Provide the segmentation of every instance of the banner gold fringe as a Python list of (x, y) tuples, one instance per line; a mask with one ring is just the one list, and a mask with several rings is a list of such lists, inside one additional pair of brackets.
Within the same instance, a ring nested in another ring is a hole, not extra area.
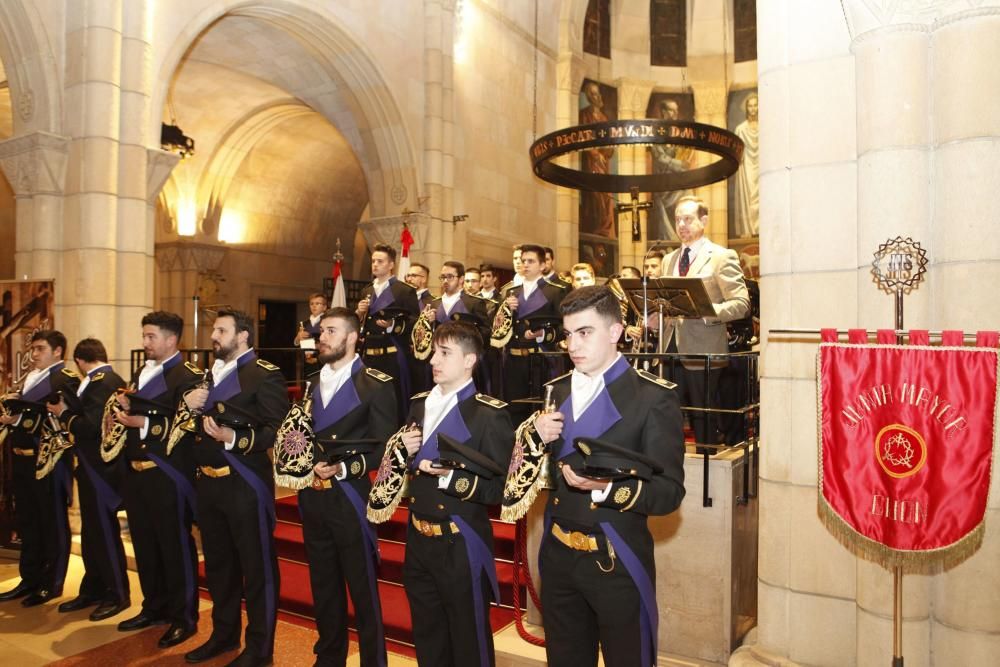
[(369, 493), (366, 511), (366, 515), (369, 521), (376, 524), (388, 521), (399, 506), (408, 486), (408, 479), (406, 469), (407, 452), (401, 436), (408, 430), (409, 426), (402, 426), (387, 442), (375, 481)]
[[(505, 484), (503, 502), (501, 510), (501, 520), (514, 522), (524, 517), (537, 497), (544, 484), (544, 476), (542, 472), (547, 465), (549, 460), (545, 445), (538, 436), (534, 428), (534, 420), (541, 412), (535, 412), (519, 426), (516, 432), (513, 458)], [(512, 465), (518, 456), (521, 460), (517, 466)]]
[(304, 477), (298, 477), (291, 475), (274, 473), (274, 479), (276, 484), (282, 487), (298, 491), (310, 487), (314, 479), (314, 472), (310, 470)]

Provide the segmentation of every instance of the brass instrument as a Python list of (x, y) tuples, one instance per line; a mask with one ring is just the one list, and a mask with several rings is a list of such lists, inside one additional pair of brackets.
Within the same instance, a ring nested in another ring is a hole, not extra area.
[(618, 299), (620, 308), (623, 325), (627, 325), (630, 308), (629, 301), (616, 276), (608, 280), (607, 285)]
[(388, 441), (375, 480), (369, 493), (366, 514), (369, 521), (373, 523), (383, 523), (391, 518), (405, 494), (407, 483), (406, 467), (407, 451), (402, 439), (403, 434), (413, 427), (406, 425), (397, 431)]
[(127, 388), (118, 390), (109, 397), (104, 406), (101, 424), (101, 432), (102, 436), (100, 450), (102, 460), (107, 463), (115, 459), (123, 448), (126, 440), (127, 427), (115, 419), (115, 410), (118, 405), (117, 400), (119, 396), (134, 392), (134, 385), (130, 384)]
[[(193, 433), (197, 430), (197, 419), (204, 411), (204, 407), (196, 409), (189, 408), (183, 397), (179, 402), (170, 430), (166, 447), (166, 452), (168, 456), (185, 435)], [(208, 389), (211, 382), (211, 371), (205, 373), (202, 381), (197, 384), (194, 389)]]
[(535, 419), (541, 414), (555, 412), (557, 408), (552, 395), (554, 385), (545, 385), (546, 393), (542, 410), (536, 412), (518, 427), (515, 436), (515, 443), (505, 483), (501, 512), (501, 520), (513, 522), (523, 518), (541, 490), (554, 488), (550, 476), (548, 447), (541, 439), (534, 426)]
[(73, 442), (70, 436), (63, 428), (53, 413), (47, 411), (39, 442), (35, 468), (35, 477), (39, 481), (52, 472), (62, 455), (66, 450), (73, 446)]
[[(7, 406), (7, 400), (18, 398), (20, 397), (21, 386), (12, 391), (0, 396), (0, 416), (7, 417), (13, 416)], [(6, 439), (10, 427), (6, 424), (0, 424), (0, 446), (2, 446)]]
[(311, 412), (312, 402), (311, 383), (307, 382), (301, 399), (293, 403), (288, 413), (277, 431), (275, 438), (273, 463), (275, 483), (288, 489), (299, 490), (309, 487), (314, 479), (315, 451), (315, 437)]
[(513, 313), (505, 300), (501, 300), (494, 316), (490, 341), (491, 347), (502, 349), (510, 340), (513, 334), (514, 320)]
[[(432, 341), (434, 328), (433, 315), (433, 311), (426, 307), (420, 314), (411, 332), (411, 341), (413, 348), (415, 358), (422, 361), (427, 359), (431, 356), (432, 350)], [(428, 313), (429, 309), (431, 314)]]

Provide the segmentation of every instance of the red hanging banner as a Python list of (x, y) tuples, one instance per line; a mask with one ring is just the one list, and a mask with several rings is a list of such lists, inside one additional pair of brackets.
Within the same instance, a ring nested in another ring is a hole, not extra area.
[(998, 349), (992, 348), (847, 344), (823, 342), (818, 355), (819, 425), (820, 448), (819, 511), (829, 530), (868, 557), (889, 567), (909, 562), (963, 558), (976, 549), (982, 539), (990, 483), (997, 403)]

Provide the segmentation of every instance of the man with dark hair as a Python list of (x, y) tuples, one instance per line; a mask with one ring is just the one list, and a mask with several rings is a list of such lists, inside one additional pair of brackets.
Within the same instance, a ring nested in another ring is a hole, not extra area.
[[(525, 427), (534, 431), (550, 451), (552, 489), (545, 515), (552, 518), (541, 543), (540, 568), (543, 575), (542, 599), (548, 663), (554, 667), (597, 664), (599, 647), (606, 664), (650, 665), (656, 662), (657, 611), (652, 537), (647, 527), (647, 516), (668, 514), (678, 508), (684, 495), (682, 416), (671, 384), (649, 373), (634, 370), (615, 348), (623, 331), (619, 301), (607, 286), (588, 286), (572, 291), (560, 305), (573, 371), (549, 383), (557, 411), (532, 415)], [(613, 476), (607, 469), (626, 471)]]
[(547, 281), (551, 283), (555, 283), (564, 285), (568, 287), (572, 285), (572, 281), (564, 280), (560, 275), (555, 268), (554, 259), (554, 250), (550, 247), (543, 247), (544, 253), (542, 272), (542, 276)]
[(246, 667), (271, 664), (276, 626), (279, 577), (273, 534), (275, 526), (274, 481), (268, 450), (273, 446), (276, 430), (289, 408), (284, 378), (277, 366), (257, 357), (253, 344), (254, 321), (247, 313), (223, 308), (216, 314), (211, 339), (215, 360), (209, 376), (209, 386), (190, 390), (183, 399), (190, 411), (204, 412), (193, 448), (197, 467), (197, 520), (202, 538), (207, 585), (213, 601), (212, 632), (206, 643), (184, 655), (188, 663), (202, 662), (240, 646), (241, 597), (245, 596), (248, 620), (244, 650), (232, 664)]
[(619, 277), (626, 279), (642, 279), (642, 272), (636, 267), (627, 265), (622, 267), (619, 273)]
[(359, 337), (363, 342), (362, 358), (367, 366), (377, 369), (394, 378), (399, 410), (397, 418), (401, 423), (409, 398), (412, 353), (409, 338), (410, 331), (419, 313), (419, 308), (416, 293), (413, 287), (396, 279), (393, 275), (396, 255), (395, 249), (385, 244), (376, 244), (372, 251), (371, 269), (375, 281), (363, 289), (356, 313), (363, 324)]
[(662, 265), (664, 254), (663, 250), (655, 249), (647, 253), (643, 260), (643, 268), (645, 275), (649, 278), (657, 278), (661, 277)]
[(410, 606), (418, 662), (422, 665), (493, 665), (495, 661), (489, 618), (489, 594), (498, 598), (491, 526), (487, 508), (500, 502), (513, 443), (513, 430), (503, 402), (477, 392), (471, 378), (482, 351), (482, 339), (476, 328), (462, 321), (441, 323), (434, 333), (432, 364), (435, 388), (414, 397), (407, 423), (419, 425), (404, 434), (403, 441), (412, 458), (409, 488), (411, 518), (402, 578)]
[(61, 596), (69, 558), (70, 536), (67, 509), (72, 487), (71, 466), (68, 456), (62, 456), (53, 471), (40, 480), (36, 480), (36, 463), (41, 437), (48, 437), (51, 432), (46, 421), (48, 411), (45, 404), (59, 392), (75, 392), (80, 380), (76, 373), (66, 368), (63, 361), (67, 338), (62, 333), (53, 330), (38, 330), (31, 335), (30, 352), (33, 369), (27, 376), (20, 393), (14, 396), (23, 402), (8, 415), (0, 417), (0, 423), (7, 425), (10, 444), (15, 522), (22, 544), (19, 559), (20, 582), (14, 589), (0, 594), (0, 602), (26, 596), (22, 603), (26, 607), (36, 606)]
[(478, 296), (481, 289), (481, 277), (479, 269), (474, 267), (470, 267), (465, 270), (463, 283), (465, 292), (473, 296)]
[(371, 488), (370, 471), (378, 468), (385, 443), (395, 430), (397, 414), (395, 393), (390, 376), (364, 365), (356, 351), (359, 328), (358, 317), (348, 309), (334, 307), (322, 317), (319, 353), (323, 369), (313, 376), (312, 417), (315, 435), (321, 447), (311, 488), (302, 489), (298, 495), (319, 639), (314, 646), (318, 665), (345, 665), (348, 650), (347, 603), (345, 582), (355, 609), (361, 665), (384, 665), (387, 659), (377, 581), (378, 556), (375, 532), (365, 513), (365, 504)]
[(71, 612), (97, 605), (89, 620), (98, 621), (117, 615), (130, 605), (130, 590), (125, 555), (117, 513), (122, 506), (121, 491), (124, 471), (120, 457), (109, 463), (104, 462), (100, 453), (102, 423), (105, 404), (114, 393), (125, 386), (125, 382), (111, 367), (105, 347), (99, 339), (87, 338), (78, 342), (73, 352), (73, 358), (84, 379), (75, 392), (76, 400), (67, 401), (65, 397), (49, 407), (75, 442), (74, 452), (78, 463), (76, 470), (80, 502), (82, 555), (85, 571), (77, 597), (59, 606), (59, 612)]
[(427, 287), (430, 273), (430, 269), (426, 265), (419, 263), (411, 263), (410, 269), (404, 278), (405, 282), (411, 286), (416, 290), (419, 306), (421, 309), (433, 300), (433, 296)]
[[(536, 245), (524, 244), (521, 249), (521, 260), (524, 276), (523, 283), (514, 287), (507, 293), (505, 300), (513, 315), (514, 320), (512, 336), (505, 349), (506, 355), (504, 362), (504, 400), (512, 401), (538, 395), (542, 382), (550, 377), (548, 365), (545, 359), (535, 355), (542, 350), (551, 350), (561, 337), (561, 331), (554, 327), (559, 317), (559, 305), (567, 292), (565, 284), (560, 281), (548, 282), (541, 275), (544, 258), (544, 249)], [(550, 326), (541, 326), (537, 323), (548, 320)]]
[[(435, 327), (452, 320), (461, 319), (468, 322), (477, 328), (482, 340), (488, 340), (491, 332), (491, 323), (487, 311), (487, 302), (483, 299), (466, 293), (462, 288), (462, 278), (465, 274), (464, 266), (459, 262), (450, 260), (444, 262), (439, 277), (442, 289), (442, 295), (434, 299), (430, 305), (425, 308), (425, 314), (433, 323)], [(481, 356), (475, 375), (477, 387), (490, 392), (489, 371)], [(434, 386), (429, 380), (423, 386)]]
[(498, 298), (497, 284), (496, 286), (497, 273), (495, 267), (491, 264), (484, 264), (479, 267), (481, 286), (479, 296), (495, 302)]
[(155, 310), (142, 318), (142, 341), (147, 360), (129, 381), (134, 393), (119, 395), (115, 420), (126, 427), (124, 446), (125, 466), (124, 500), (143, 597), (142, 611), (137, 615), (118, 624), (118, 630), (128, 631), (169, 623), (169, 627), (159, 641), (159, 647), (166, 648), (181, 643), (195, 633), (198, 619), (197, 596), (197, 553), (190, 529), (195, 509), (193, 453), (187, 437), (170, 450), (167, 445), (176, 410), (186, 392), (202, 381), (204, 373), (194, 365), (183, 361), (178, 346), (184, 322), (178, 314)]

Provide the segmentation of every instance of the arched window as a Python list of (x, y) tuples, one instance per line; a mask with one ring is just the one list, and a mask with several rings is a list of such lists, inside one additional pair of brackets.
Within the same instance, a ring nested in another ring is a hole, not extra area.
[(593, 54), (605, 58), (611, 58), (610, 47), (611, 24), (610, 15), (610, 0), (589, 0), (584, 23), (583, 46), (584, 52)]
[(651, 65), (681, 67), (686, 66), (686, 0), (650, 0), (650, 53)]
[(734, 0), (734, 50), (735, 62), (753, 61), (757, 59), (756, 20), (756, 0)]

